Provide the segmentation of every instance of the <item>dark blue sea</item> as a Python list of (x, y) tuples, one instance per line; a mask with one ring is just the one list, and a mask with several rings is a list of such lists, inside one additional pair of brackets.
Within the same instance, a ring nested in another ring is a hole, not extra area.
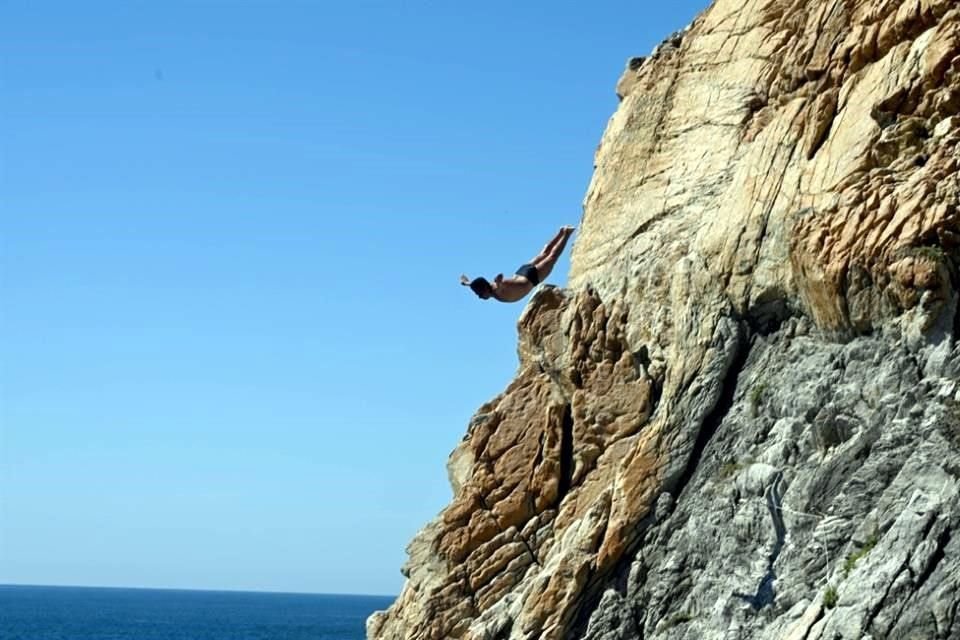
[(137, 589), (7, 586), (0, 585), (0, 640), (360, 640), (365, 638), (365, 620), (372, 612), (389, 607), (392, 597)]

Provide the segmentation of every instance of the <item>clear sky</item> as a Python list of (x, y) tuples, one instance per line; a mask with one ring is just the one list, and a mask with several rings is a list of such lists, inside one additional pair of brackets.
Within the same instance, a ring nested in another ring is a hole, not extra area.
[[(502, 390), (516, 369), (516, 320), (523, 306), (481, 302), (457, 283), (458, 277), (510, 272), (535, 254), (560, 225), (578, 223), (596, 144), (617, 103), (613, 88), (628, 56), (648, 54), (657, 42), (688, 23), (707, 1), (633, 2), (38, 2), (0, 1), (0, 331), (0, 583), (107, 585), (396, 594), (407, 541), (451, 498), (444, 464), (476, 408)], [(569, 263), (566, 255), (550, 280), (563, 285)]]

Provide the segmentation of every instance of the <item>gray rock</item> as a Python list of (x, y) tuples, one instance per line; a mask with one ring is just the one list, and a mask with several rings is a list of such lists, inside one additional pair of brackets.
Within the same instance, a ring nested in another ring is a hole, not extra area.
[(960, 353), (949, 343), (912, 349), (888, 336), (861, 337), (842, 345), (814, 335), (798, 335), (786, 324), (777, 334), (755, 338), (738, 382), (733, 402), (704, 451), (699, 466), (668, 517), (660, 517), (664, 507), (658, 504), (658, 517), (629, 570), (628, 590), (608, 589), (584, 619), (581, 637), (598, 640), (645, 638), (825, 638), (960, 638), (960, 544), (957, 533), (960, 515), (960, 404), (956, 399)]

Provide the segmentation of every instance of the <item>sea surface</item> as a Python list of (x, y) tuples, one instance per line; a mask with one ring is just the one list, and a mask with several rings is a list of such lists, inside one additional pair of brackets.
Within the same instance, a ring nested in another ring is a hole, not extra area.
[(0, 640), (360, 640), (365, 638), (365, 620), (373, 611), (385, 609), (392, 603), (392, 597), (137, 589), (12, 586), (0, 585)]

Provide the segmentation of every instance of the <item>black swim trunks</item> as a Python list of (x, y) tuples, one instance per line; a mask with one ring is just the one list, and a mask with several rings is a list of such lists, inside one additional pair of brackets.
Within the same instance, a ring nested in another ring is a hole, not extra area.
[(515, 273), (526, 278), (535, 286), (540, 283), (540, 277), (536, 267), (532, 264), (528, 263), (521, 266)]

